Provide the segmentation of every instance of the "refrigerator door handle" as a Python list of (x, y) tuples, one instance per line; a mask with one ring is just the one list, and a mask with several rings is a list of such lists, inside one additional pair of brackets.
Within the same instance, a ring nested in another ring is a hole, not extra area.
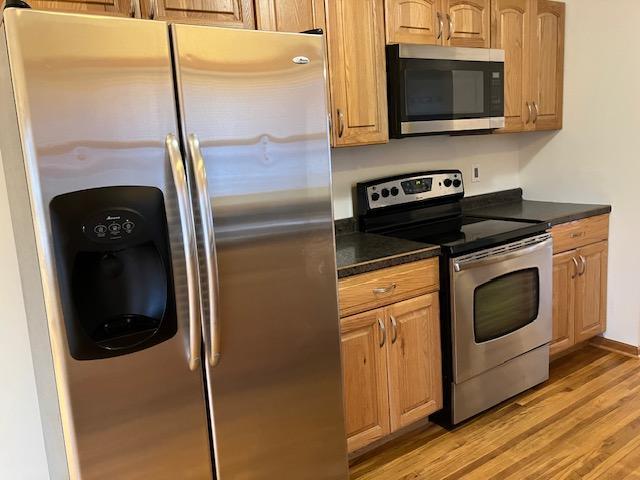
[(187, 279), (189, 318), (188, 362), (190, 370), (195, 371), (199, 366), (201, 351), (201, 332), (198, 278), (198, 265), (196, 252), (197, 246), (193, 216), (186, 177), (185, 169), (178, 141), (174, 133), (166, 136), (166, 146), (175, 186), (179, 211), (186, 266)]
[(209, 364), (213, 367), (218, 364), (221, 354), (221, 347), (220, 332), (221, 328), (218, 310), (218, 289), (219, 283), (217, 255), (211, 199), (208, 189), (208, 183), (205, 163), (197, 136), (191, 133), (188, 137), (188, 147), (194, 175), (203, 231), (208, 281), (209, 319), (209, 341), (204, 341)]

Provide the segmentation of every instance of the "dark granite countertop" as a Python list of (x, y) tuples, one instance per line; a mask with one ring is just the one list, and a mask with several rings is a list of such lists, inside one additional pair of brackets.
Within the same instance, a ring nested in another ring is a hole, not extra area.
[(440, 255), (440, 248), (437, 246), (384, 236), (357, 232), (337, 234), (336, 239), (336, 249), (337, 255), (338, 277), (342, 278), (362, 273), (411, 262), (434, 257)]
[[(507, 220), (529, 222), (547, 222), (554, 225), (612, 212), (610, 205), (562, 203), (557, 202), (535, 201), (522, 199), (520, 188), (516, 190), (472, 197), (465, 199), (464, 215), (482, 218), (489, 218), (499, 220)], [(511, 193), (520, 191), (520, 197)], [(500, 195), (504, 202), (499, 202)]]

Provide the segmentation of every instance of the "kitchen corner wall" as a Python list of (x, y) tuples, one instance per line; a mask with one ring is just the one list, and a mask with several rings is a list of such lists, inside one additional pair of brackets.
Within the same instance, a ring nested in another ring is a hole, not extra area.
[[(640, 231), (640, 187), (640, 59), (637, 27), (640, 23), (640, 0), (567, 0), (565, 67), (564, 128), (558, 132), (520, 135), (521, 153), (520, 178), (527, 199), (612, 204), (609, 255), (607, 338), (638, 346), (640, 342), (640, 249), (638, 242)], [(615, 22), (602, 21), (615, 10)]]
[[(334, 215), (336, 219), (350, 217), (354, 214), (351, 195), (352, 187), (356, 182), (392, 175), (435, 169), (460, 169), (464, 174), (466, 195), (473, 195), (519, 187), (519, 139), (514, 135), (484, 135), (459, 137), (439, 136), (410, 138), (399, 140), (391, 140), (389, 144), (332, 149), (334, 206)], [(471, 183), (472, 165), (480, 165), (480, 182)]]

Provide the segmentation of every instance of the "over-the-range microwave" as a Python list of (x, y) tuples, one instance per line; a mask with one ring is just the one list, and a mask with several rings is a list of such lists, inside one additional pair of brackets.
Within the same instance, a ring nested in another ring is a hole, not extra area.
[(387, 68), (390, 132), (391, 137), (396, 138), (419, 135), (468, 131), (489, 131), (504, 127), (504, 50), (401, 44), (387, 46)]

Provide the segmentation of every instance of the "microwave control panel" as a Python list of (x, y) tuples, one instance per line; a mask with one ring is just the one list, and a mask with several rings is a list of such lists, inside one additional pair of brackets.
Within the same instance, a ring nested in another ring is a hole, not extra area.
[(404, 177), (395, 177), (388, 179), (383, 179), (378, 183), (373, 182), (366, 185), (366, 193), (368, 208), (373, 210), (385, 207), (394, 206), (455, 195), (464, 195), (464, 187), (461, 171), (442, 172), (408, 175)]

